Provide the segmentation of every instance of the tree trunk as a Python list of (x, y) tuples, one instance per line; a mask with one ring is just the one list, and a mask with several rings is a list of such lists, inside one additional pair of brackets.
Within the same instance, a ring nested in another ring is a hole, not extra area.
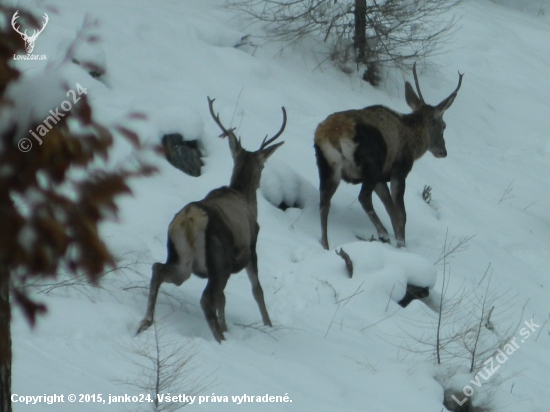
[(366, 58), (365, 54), (366, 50), (366, 17), (367, 7), (366, 0), (355, 0), (354, 15), (355, 20), (354, 35), (354, 47), (356, 51), (356, 62), (360, 62), (362, 63), (366, 62)]
[(11, 312), (9, 298), (9, 271), (0, 264), (0, 412), (12, 412), (11, 401), (11, 365), (12, 361), (11, 338), (11, 331), (10, 327), (11, 319)]

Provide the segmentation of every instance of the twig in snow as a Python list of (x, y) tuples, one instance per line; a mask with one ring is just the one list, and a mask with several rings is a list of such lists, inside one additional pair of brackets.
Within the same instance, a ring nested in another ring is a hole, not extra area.
[[(276, 341), (278, 341), (278, 340), (273, 334), (257, 325), (258, 324), (252, 323), (247, 325), (238, 323), (235, 323), (234, 325), (243, 327), (244, 328), (248, 328), (257, 330), (267, 335), (271, 338)], [(276, 327), (274, 328), (270, 328), (271, 331), (277, 331), (281, 328), (280, 327)]]
[(334, 321), (334, 320), (339, 309), (340, 306), (339, 303), (335, 311), (332, 319), (326, 332), (324, 337), (326, 338)]
[(540, 329), (538, 333), (536, 339), (535, 337), (535, 342), (537, 341), (539, 337), (541, 332), (544, 328), (548, 321), (549, 320), (546, 320)]
[(392, 296), (392, 294), (395, 286), (395, 282), (392, 286), (392, 289), (391, 289), (387, 304), (385, 310), (386, 313)]
[(468, 242), (476, 236), (476, 235), (461, 237), (458, 240), (457, 244), (453, 246), (453, 239), (447, 244), (448, 229), (447, 231), (445, 241), (445, 245), (442, 253), (440, 257), (433, 265), (436, 265), (443, 260), (445, 262), (446, 258), (447, 258), (453, 254), (467, 250), (469, 247)]
[(512, 180), (505, 190), (502, 196), (499, 201), (499, 205), (500, 204), (505, 200), (511, 199), (515, 197), (514, 195), (511, 195), (512, 190), (513, 192), (513, 187), (512, 185), (514, 181), (515, 180)]
[(368, 239), (362, 236), (358, 235), (356, 235), (356, 237), (358, 240), (371, 242), (376, 241), (378, 240), (373, 236), (375, 235), (372, 235), (370, 239)]
[(354, 297), (365, 291), (363, 290), (359, 290), (362, 286), (364, 283), (363, 281), (357, 288), (355, 292), (351, 295), (347, 297), (336, 301), (337, 305), (338, 304), (345, 301), (346, 302), (342, 305), (344, 306)]
[(529, 208), (537, 203), (537, 201), (535, 201), (533, 202), (527, 206), (523, 209), (525, 211)]
[(353, 264), (350, 257), (343, 249), (344, 248), (340, 248), (340, 251), (339, 251), (335, 249), (336, 254), (342, 258), (345, 262), (346, 268), (348, 272), (350, 279), (353, 275)]

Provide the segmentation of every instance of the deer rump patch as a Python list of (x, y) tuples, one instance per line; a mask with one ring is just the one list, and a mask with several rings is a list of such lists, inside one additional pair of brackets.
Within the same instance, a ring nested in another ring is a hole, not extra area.
[(330, 117), (318, 127), (315, 136), (315, 143), (319, 148), (329, 167), (335, 175), (333, 176), (337, 181), (341, 178), (348, 183), (357, 184), (366, 181), (376, 182), (389, 181), (391, 168), (395, 156), (390, 155), (397, 150), (388, 150), (388, 143), (379, 128), (360, 120), (351, 119), (338, 113)]

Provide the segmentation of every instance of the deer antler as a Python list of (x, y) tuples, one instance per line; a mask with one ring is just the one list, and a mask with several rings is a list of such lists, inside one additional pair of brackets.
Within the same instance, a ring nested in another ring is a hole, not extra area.
[(416, 70), (416, 61), (413, 66), (413, 72), (416, 89), (419, 97), (422, 103), (425, 103), (424, 99), (420, 90), (420, 88)]
[(20, 12), (18, 11), (16, 11), (13, 16), (11, 22), (13, 28), (16, 32), (22, 36), (26, 36), (26, 32), (24, 33), (22, 33), (19, 29), (20, 26), (16, 27), (15, 23), (16, 23), (17, 18), (19, 17), (18, 13)]
[(461, 74), (458, 70), (459, 78), (459, 80), (458, 85), (454, 92), (450, 95), (454, 94), (458, 94), (457, 93), (459, 90), (461, 86), (462, 80), (463, 75), (464, 77), (464, 73)]
[(223, 133), (219, 136), (222, 137), (231, 137), (235, 139), (236, 140), (238, 140), (235, 135), (234, 132), (235, 128), (231, 128), (228, 130), (223, 126), (219, 117), (219, 113), (215, 114), (213, 107), (213, 102), (216, 100), (209, 97), (207, 97), (209, 103), (209, 107), (210, 113), (212, 117), (218, 126), (219, 126)]
[(283, 132), (286, 126), (287, 118), (287, 116), (286, 111), (284, 107), (282, 107), (283, 117), (283, 122), (281, 127), (279, 131), (273, 137), (266, 141), (268, 135), (264, 138), (261, 145), (259, 150), (261, 150), (268, 146), (270, 144), (280, 136)]

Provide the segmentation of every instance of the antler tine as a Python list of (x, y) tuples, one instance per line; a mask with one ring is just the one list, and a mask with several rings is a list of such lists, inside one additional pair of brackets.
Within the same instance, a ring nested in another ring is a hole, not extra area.
[(209, 97), (207, 97), (209, 103), (209, 107), (210, 113), (212, 117), (218, 126), (219, 126), (223, 133), (219, 136), (222, 137), (227, 137), (231, 136), (238, 140), (233, 132), (236, 128), (232, 128), (228, 130), (223, 126), (219, 117), (219, 113), (215, 114), (213, 107), (213, 104), (216, 98), (212, 99)]
[(413, 66), (413, 72), (416, 88), (418, 95), (418, 96), (422, 102), (423, 103), (425, 103), (424, 99), (420, 90), (420, 88), (416, 70), (416, 61)]
[(15, 28), (16, 21), (19, 17), (18, 13), (20, 12), (18, 11), (16, 11), (13, 16), (12, 19), (11, 23), (13, 28), (18, 34), (23, 35), (26, 33), (23, 33), (19, 30), (20, 26), (16, 27)]
[(286, 110), (283, 106), (282, 108), (283, 116), (283, 122), (281, 127), (279, 131), (273, 137), (266, 141), (268, 135), (264, 138), (261, 145), (259, 150), (261, 150), (268, 146), (270, 144), (280, 136), (283, 132), (286, 126), (287, 118)]
[(462, 74), (458, 71), (459, 76), (459, 80), (458, 85), (454, 92), (451, 94), (457, 94), (457, 93), (459, 90), (461, 86), (462, 80), (463, 75), (464, 77), (464, 73)]
[(34, 36), (38, 37), (38, 36), (45, 28), (49, 20), (49, 16), (45, 13), (44, 14), (44, 21), (42, 27), (42, 28), (37, 31), (35, 30), (33, 33), (33, 38)]

